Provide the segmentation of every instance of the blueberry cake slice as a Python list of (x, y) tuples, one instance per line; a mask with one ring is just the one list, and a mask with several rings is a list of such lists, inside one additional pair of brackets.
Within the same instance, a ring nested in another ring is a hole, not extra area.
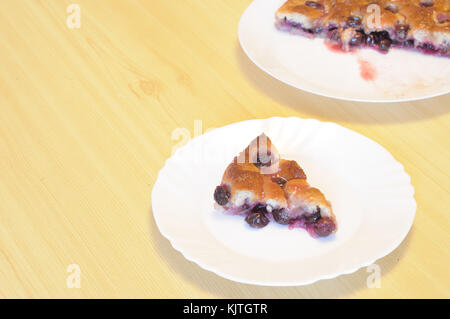
[(215, 188), (214, 196), (216, 209), (227, 214), (242, 215), (251, 228), (263, 228), (271, 221), (284, 225), (289, 225), (289, 228), (300, 227), (306, 229), (312, 237), (326, 237), (336, 231), (336, 221), (330, 204), (320, 190), (309, 185), (305, 173), (296, 161), (281, 159), (279, 153), (266, 135), (262, 134), (252, 141), (246, 149), (234, 158), (233, 162), (226, 168), (220, 185)]
[(357, 47), (372, 47), (384, 53), (388, 52), (391, 47), (406, 48), (441, 56), (450, 57), (450, 0), (287, 0), (284, 4), (276, 13), (276, 26), (280, 29), (307, 36), (311, 38), (321, 37), (347, 51)]

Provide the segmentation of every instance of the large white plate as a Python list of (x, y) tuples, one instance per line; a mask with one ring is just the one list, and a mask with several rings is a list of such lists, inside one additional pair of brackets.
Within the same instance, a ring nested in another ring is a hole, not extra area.
[[(300, 89), (317, 94), (342, 99), (375, 102), (394, 102), (419, 99), (450, 93), (450, 58), (428, 56), (399, 49), (392, 49), (386, 56), (370, 49), (359, 50), (352, 54), (343, 54), (330, 51), (324, 44), (322, 39), (309, 39), (277, 30), (274, 25), (276, 11), (286, 0), (254, 0), (242, 16), (239, 26), (239, 38), (242, 48), (253, 62), (263, 70), (277, 79)], [(366, 81), (361, 76), (361, 65), (370, 65), (375, 71), (377, 75), (373, 81)]]
[[(228, 279), (252, 284), (286, 286), (307, 284), (318, 280), (353, 272), (388, 254), (400, 244), (407, 234), (413, 222), (416, 206), (410, 181), (402, 166), (380, 145), (359, 134), (335, 124), (297, 118), (271, 118), (269, 119), (240, 122), (214, 130), (192, 140), (174, 154), (160, 171), (152, 192), (153, 214), (160, 232), (170, 241), (174, 248), (201, 267)], [(289, 229), (271, 222), (265, 229), (252, 230), (240, 216), (229, 216), (213, 211), (213, 192), (228, 164), (254, 138), (263, 132), (267, 134), (284, 158), (297, 160), (304, 169), (311, 184), (321, 189), (331, 202), (339, 225), (337, 234), (331, 238), (319, 240), (312, 238), (302, 229)]]

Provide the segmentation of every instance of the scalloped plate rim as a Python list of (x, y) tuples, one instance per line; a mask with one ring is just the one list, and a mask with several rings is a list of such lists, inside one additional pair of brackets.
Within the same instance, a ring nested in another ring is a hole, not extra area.
[(167, 162), (178, 154), (183, 149), (188, 147), (193, 140), (220, 130), (233, 127), (246, 122), (264, 121), (268, 121), (276, 119), (296, 119), (312, 121), (324, 124), (332, 124), (358, 135), (380, 147), (388, 153), (396, 163), (400, 164), (400, 169), (403, 174), (408, 177), (408, 185), (412, 189), (411, 200), (414, 205), (414, 211), (411, 216), (407, 229), (402, 235), (398, 237), (399, 239), (383, 252), (374, 257), (351, 268), (347, 271), (334, 272), (328, 275), (317, 276), (309, 280), (286, 282), (260, 282), (246, 279), (224, 273), (206, 265), (194, 257), (178, 244), (179, 240), (177, 240), (164, 231), (156, 214), (153, 199), (152, 202), (152, 214), (159, 230), (164, 237), (169, 240), (170, 244), (174, 249), (182, 254), (184, 258), (196, 264), (201, 268), (226, 279), (241, 283), (262, 286), (271, 286), (284, 287), (308, 285), (316, 282), (320, 280), (332, 279), (342, 275), (351, 274), (364, 267), (371, 265), (376, 261), (388, 255), (396, 249), (404, 241), (411, 229), (414, 221), (417, 208), (417, 204), (414, 196), (415, 192), (413, 185), (411, 183), (411, 179), (404, 169), (404, 166), (393, 157), (391, 153), (378, 143), (363, 135), (333, 122), (326, 122), (313, 119), (304, 119), (297, 117), (272, 117), (264, 119), (254, 119), (232, 123), (215, 129), (192, 139), (188, 143), (176, 150), (174, 154), (166, 160), (164, 166), (158, 173), (152, 192), (152, 199), (162, 172), (167, 168)]

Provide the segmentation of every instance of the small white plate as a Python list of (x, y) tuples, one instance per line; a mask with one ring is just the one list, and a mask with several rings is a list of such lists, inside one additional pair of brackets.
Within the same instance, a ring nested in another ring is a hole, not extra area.
[[(175, 153), (160, 171), (152, 192), (153, 214), (160, 232), (170, 241), (174, 248), (201, 267), (229, 279), (245, 283), (280, 286), (302, 285), (356, 271), (393, 251), (403, 240), (412, 226), (416, 208), (409, 176), (404, 171), (403, 167), (380, 145), (361, 135), (338, 125), (293, 117), (245, 121), (219, 128), (193, 139)], [(273, 223), (260, 230), (251, 229), (241, 216), (229, 216), (213, 211), (213, 194), (216, 186), (220, 183), (223, 172), (232, 159), (263, 131), (269, 136), (283, 158), (296, 160), (306, 172), (310, 184), (321, 189), (332, 204), (339, 226), (336, 235), (325, 239), (314, 239), (303, 229), (292, 229)]]
[[(274, 25), (276, 11), (286, 0), (254, 0), (244, 13), (239, 23), (239, 38), (242, 48), (251, 60), (260, 68), (277, 79), (297, 88), (320, 95), (342, 99), (371, 102), (395, 102), (427, 98), (445, 94), (450, 92), (450, 59), (425, 55), (400, 49), (393, 49), (387, 54), (381, 54), (374, 50), (368, 49), (362, 49), (350, 54), (337, 53), (330, 50), (325, 46), (323, 39), (310, 39), (277, 30)], [(364, 80), (360, 73), (368, 69), (373, 70), (375, 76), (372, 81)]]

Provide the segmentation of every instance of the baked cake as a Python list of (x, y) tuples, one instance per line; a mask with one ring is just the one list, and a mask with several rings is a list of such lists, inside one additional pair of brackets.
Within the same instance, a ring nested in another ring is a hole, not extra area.
[(322, 37), (346, 51), (350, 50), (354, 47), (372, 47), (384, 53), (389, 51), (390, 47), (408, 48), (430, 54), (450, 57), (450, 0), (312, 0), (287, 0), (284, 4), (276, 13), (276, 26), (280, 29), (311, 37)]
[(281, 159), (277, 150), (266, 135), (262, 134), (252, 141), (246, 149), (237, 156), (224, 172), (221, 184), (215, 188), (214, 196), (216, 209), (227, 214), (240, 215), (245, 216), (245, 221), (253, 228), (263, 228), (271, 221), (284, 225), (290, 225), (290, 228), (299, 227), (306, 229), (312, 237), (326, 237), (336, 231), (336, 220), (330, 204), (320, 190), (309, 185), (305, 173), (296, 161)]

